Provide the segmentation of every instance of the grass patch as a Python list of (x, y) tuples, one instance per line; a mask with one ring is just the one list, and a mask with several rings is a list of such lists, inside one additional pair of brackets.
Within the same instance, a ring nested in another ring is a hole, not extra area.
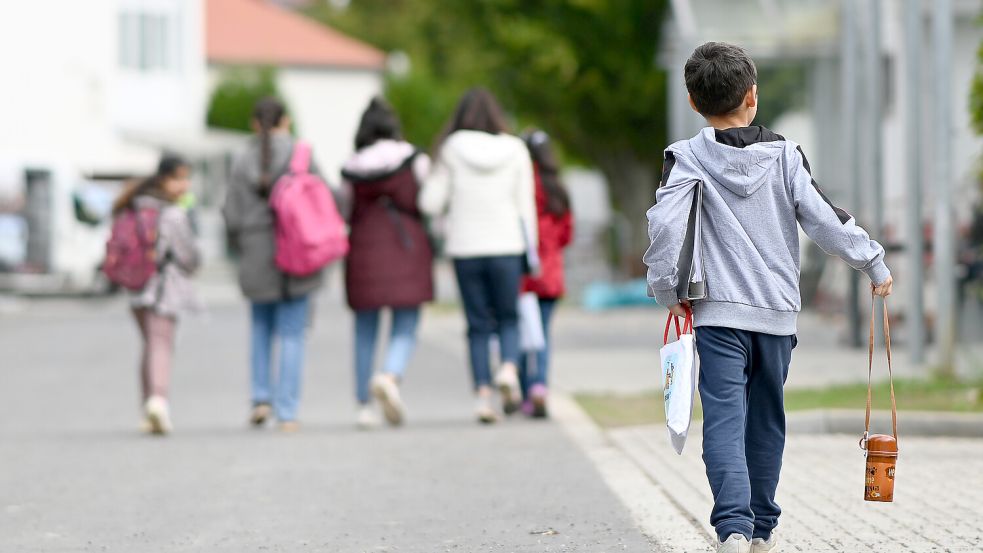
[[(983, 412), (983, 379), (969, 382), (942, 379), (924, 380), (905, 379), (894, 381), (898, 410), (964, 412)], [(662, 394), (660, 390), (631, 395), (601, 394), (576, 394), (575, 399), (600, 426), (608, 428), (665, 422)], [(785, 398), (786, 410), (793, 411), (820, 409), (864, 409), (866, 401), (866, 384), (836, 386), (820, 389), (786, 391)], [(875, 409), (890, 409), (889, 382), (877, 382), (873, 391), (873, 405)], [(702, 419), (702, 410), (697, 393), (693, 419)]]

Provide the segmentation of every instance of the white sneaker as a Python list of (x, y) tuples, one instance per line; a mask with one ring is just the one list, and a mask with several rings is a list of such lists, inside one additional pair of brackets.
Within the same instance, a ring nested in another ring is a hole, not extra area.
[(399, 388), (392, 378), (385, 375), (380, 374), (373, 377), (371, 384), (371, 390), (373, 395), (379, 402), (381, 406), (385, 417), (388, 423), (394, 426), (398, 426), (403, 422), (404, 416), (404, 406), (401, 399)]
[(752, 540), (751, 553), (777, 553), (779, 550), (778, 538), (774, 530), (767, 541), (761, 538), (755, 538)]
[(167, 400), (163, 397), (159, 396), (151, 396), (147, 401), (145, 405), (145, 411), (149, 427), (150, 433), (158, 435), (165, 435), (169, 433), (173, 430), (169, 412), (169, 408)]
[(359, 406), (356, 417), (356, 425), (359, 429), (366, 430), (372, 429), (379, 426), (379, 421), (371, 405), (367, 404)]
[(521, 408), (522, 396), (516, 366), (512, 363), (504, 363), (495, 378), (495, 384), (502, 396), (504, 412), (508, 415), (516, 412)]
[(731, 534), (728, 539), (717, 546), (717, 553), (749, 553), (752, 551), (751, 544), (744, 535), (738, 534)]
[(492, 424), (498, 421), (498, 417), (491, 405), (490, 397), (479, 396), (476, 401), (476, 406), (475, 411), (478, 421), (484, 424)]

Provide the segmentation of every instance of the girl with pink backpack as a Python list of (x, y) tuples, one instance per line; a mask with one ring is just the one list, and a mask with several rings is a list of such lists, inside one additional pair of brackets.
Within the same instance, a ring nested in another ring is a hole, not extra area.
[(190, 165), (178, 156), (164, 155), (154, 175), (126, 189), (113, 205), (114, 222), (112, 236), (108, 244), (104, 271), (112, 281), (130, 290), (132, 311), (142, 339), (141, 381), (144, 416), (143, 429), (151, 434), (164, 435), (172, 431), (168, 395), (177, 320), (183, 312), (197, 309), (198, 305), (190, 279), (200, 264), (200, 255), (188, 212), (177, 203), (189, 190)]
[[(308, 147), (290, 135), (290, 119), (282, 102), (275, 98), (265, 98), (257, 103), (253, 112), (252, 124), (255, 134), (234, 159), (223, 212), (231, 249), (238, 253), (239, 281), (242, 292), (251, 303), (251, 384), (252, 406), (250, 422), (259, 428), (274, 416), (284, 432), (299, 430), (297, 419), (301, 391), (307, 327), (310, 315), (310, 296), (322, 286), (324, 266), (347, 251), (347, 239), (335, 231), (343, 227), (332, 198)], [(279, 364), (275, 384), (272, 378), (271, 358), (274, 342), (279, 342)], [(307, 198), (316, 204), (313, 211), (295, 202), (299, 198)], [(311, 213), (324, 213), (316, 225), (311, 226)]]

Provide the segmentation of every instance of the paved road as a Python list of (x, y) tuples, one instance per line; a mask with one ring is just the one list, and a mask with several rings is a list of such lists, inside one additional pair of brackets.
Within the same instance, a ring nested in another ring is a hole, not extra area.
[(554, 424), (515, 420), (489, 429), (472, 423), (459, 317), (455, 314), (428, 314), (424, 321), (424, 339), (406, 385), (410, 424), (402, 430), (354, 431), (349, 319), (335, 301), (321, 302), (310, 354), (300, 434), (291, 436), (247, 429), (246, 308), (235, 303), (212, 308), (207, 318), (189, 320), (182, 326), (173, 384), (173, 407), (177, 432), (168, 439), (146, 438), (137, 432), (136, 336), (120, 301), (54, 301), (6, 303), (0, 318), (0, 552), (63, 551), (286, 551), (374, 552), (653, 551), (651, 543), (633, 524), (626, 510), (602, 482), (586, 457)]

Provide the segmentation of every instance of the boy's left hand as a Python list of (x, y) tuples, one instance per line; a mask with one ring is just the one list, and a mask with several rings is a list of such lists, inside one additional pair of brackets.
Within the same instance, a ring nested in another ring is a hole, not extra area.
[(883, 283), (877, 284), (871, 283), (872, 290), (874, 295), (880, 296), (885, 298), (892, 293), (893, 280), (893, 276), (889, 276)]

